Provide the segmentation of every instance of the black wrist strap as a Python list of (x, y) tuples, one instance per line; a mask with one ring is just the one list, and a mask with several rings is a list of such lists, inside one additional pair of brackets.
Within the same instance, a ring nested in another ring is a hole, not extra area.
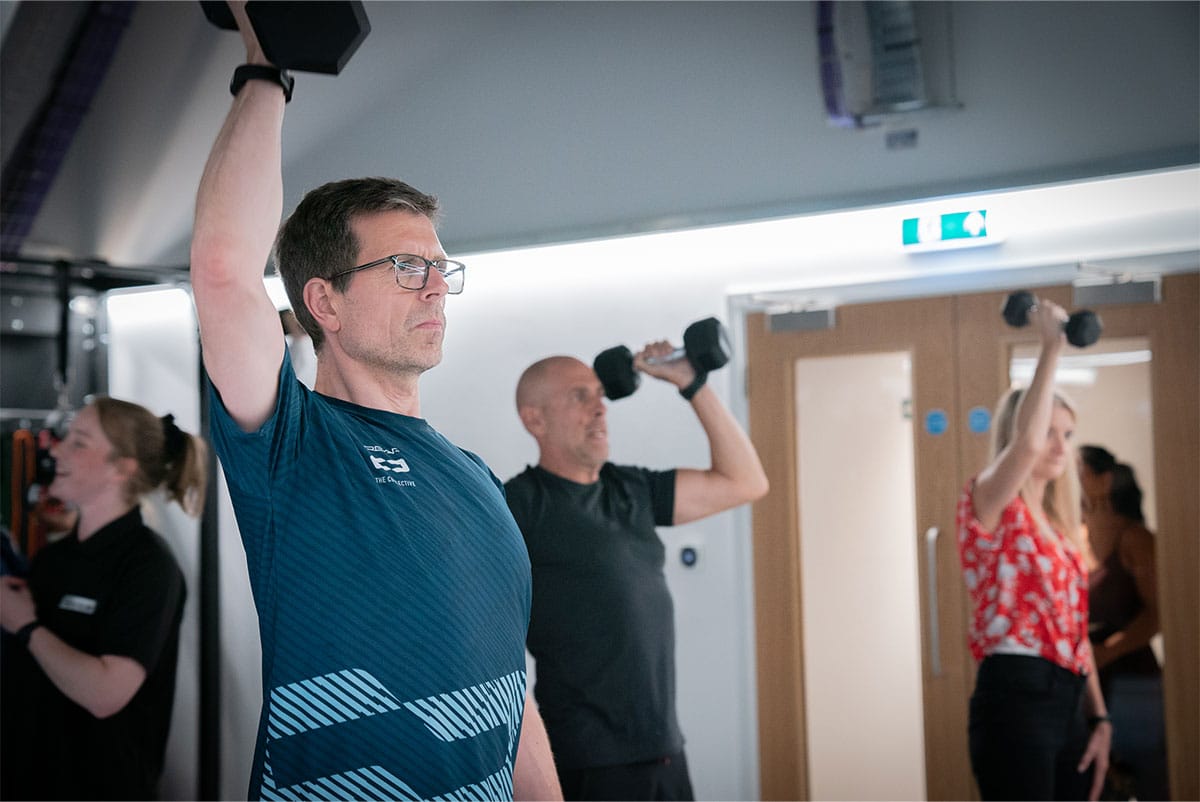
[(1107, 715), (1093, 715), (1088, 717), (1088, 724), (1090, 728), (1094, 728), (1103, 722), (1111, 722), (1111, 718)]
[(248, 80), (264, 80), (277, 84), (283, 89), (286, 103), (291, 101), (294, 83), (294, 79), (286, 70), (269, 65), (243, 64), (235, 69), (230, 85), (231, 94), (236, 96)]
[(28, 646), (32, 633), (36, 629), (41, 626), (40, 622), (34, 620), (19, 628), (14, 634), (18, 641), (24, 646)]
[(697, 370), (694, 380), (686, 387), (679, 390), (680, 395), (686, 400), (690, 402), (696, 393), (705, 385), (707, 377), (707, 372)]

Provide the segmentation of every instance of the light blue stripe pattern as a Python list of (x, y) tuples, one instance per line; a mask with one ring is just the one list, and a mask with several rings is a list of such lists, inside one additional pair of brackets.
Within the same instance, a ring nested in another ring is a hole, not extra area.
[(261, 795), (263, 800), (405, 800), (419, 800), (420, 796), (404, 782), (379, 766), (372, 766), (299, 783), (285, 788), (276, 788), (270, 767), (268, 750), (266, 756)]
[(447, 742), (472, 737), (501, 725), (506, 725), (511, 739), (520, 728), (520, 712), (525, 692), (525, 671), (515, 671), (503, 677), (464, 689), (404, 703), (404, 707), (422, 720), (427, 728), (439, 739)]
[[(361, 669), (350, 669), (300, 681), (271, 690), (268, 720), (268, 740), (273, 740), (374, 715), (405, 710), (419, 718), (432, 735), (443, 743), (470, 738), (504, 725), (511, 745), (519, 735), (526, 680), (523, 669), (474, 686), (402, 703), (371, 674)], [(265, 800), (417, 800), (421, 798), (411, 787), (377, 764), (286, 786), (275, 786), (269, 747), (264, 752), (261, 797)], [(512, 759), (501, 769), (482, 780), (430, 798), (440, 800), (512, 799)]]
[(268, 718), (268, 734), (270, 739), (277, 739), (365, 717), (400, 710), (401, 704), (373, 675), (360, 669), (351, 669), (293, 683), (273, 689), (270, 695), (270, 712)]

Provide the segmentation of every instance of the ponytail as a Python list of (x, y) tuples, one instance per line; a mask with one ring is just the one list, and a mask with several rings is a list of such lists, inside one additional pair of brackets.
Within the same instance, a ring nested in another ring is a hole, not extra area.
[(164, 440), (163, 456), (164, 466), (164, 477), (162, 482), (171, 498), (177, 502), (190, 516), (197, 517), (203, 509), (207, 479), (207, 446), (201, 438), (184, 432), (175, 424), (173, 414), (169, 413), (161, 418)]

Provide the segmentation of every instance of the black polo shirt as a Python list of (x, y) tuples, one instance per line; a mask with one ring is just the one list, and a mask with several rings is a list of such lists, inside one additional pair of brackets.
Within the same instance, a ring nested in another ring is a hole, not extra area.
[(146, 668), (147, 678), (130, 702), (114, 715), (100, 720), (62, 694), (33, 660), (23, 681), (28, 683), (29, 717), (20, 728), (29, 758), (25, 765), (4, 764), (4, 774), (21, 773), (27, 798), (56, 799), (153, 799), (162, 768), (173, 703), (180, 627), (186, 593), (183, 574), (164, 539), (144, 525), (137, 507), (81, 542), (74, 534), (41, 549), (32, 562), (29, 581), (40, 623), (74, 648), (93, 655), (114, 655), (132, 658)]

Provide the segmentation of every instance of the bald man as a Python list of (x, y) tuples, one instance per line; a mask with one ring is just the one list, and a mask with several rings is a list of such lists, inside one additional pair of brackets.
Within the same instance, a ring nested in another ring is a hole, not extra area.
[(517, 386), (517, 413), (539, 446), (539, 461), (505, 483), (508, 503), (528, 545), (533, 575), (533, 599), (527, 645), (536, 662), (535, 697), (548, 732), (565, 799), (610, 800), (693, 799), (675, 706), (673, 603), (664, 577), (665, 548), (654, 527), (688, 523), (764, 496), (769, 482), (754, 448), (741, 426), (685, 358), (658, 364), (646, 360), (671, 353), (671, 344), (661, 341), (649, 344), (634, 358), (635, 369), (676, 386), (697, 415), (710, 444), (711, 466), (706, 469), (678, 468), (659, 470), (610, 463), (604, 389), (591, 367), (570, 356), (553, 356), (534, 363), (523, 374)]

